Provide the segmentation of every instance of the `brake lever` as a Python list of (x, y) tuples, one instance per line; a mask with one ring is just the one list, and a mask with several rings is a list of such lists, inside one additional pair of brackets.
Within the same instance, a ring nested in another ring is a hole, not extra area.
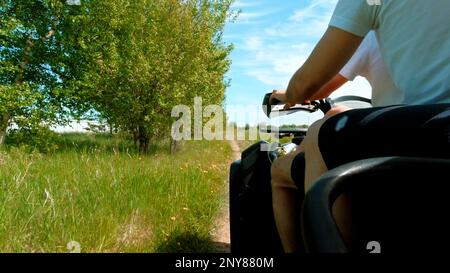
[[(263, 103), (263, 110), (266, 115), (266, 116), (270, 118), (270, 114), (272, 113), (273, 109), (276, 105), (281, 105), (282, 103), (281, 101), (275, 98), (272, 98), (272, 93), (268, 93), (264, 96)], [(319, 109), (316, 107), (311, 107), (311, 103), (307, 104), (296, 104), (298, 105), (287, 109), (280, 109), (276, 111), (279, 112), (293, 112), (297, 110), (306, 111), (312, 113), (317, 111)]]
[(315, 101), (311, 101), (311, 104), (314, 105), (314, 109), (319, 110), (320, 110), (325, 114), (329, 111), (330, 111), (334, 104), (334, 101), (330, 98), (325, 98), (327, 99), (323, 99)]

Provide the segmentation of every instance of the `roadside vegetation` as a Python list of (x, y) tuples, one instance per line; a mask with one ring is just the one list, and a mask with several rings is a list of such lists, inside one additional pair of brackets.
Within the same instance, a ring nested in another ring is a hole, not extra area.
[[(171, 115), (176, 105), (193, 105), (195, 97), (201, 97), (204, 105), (223, 105), (226, 88), (231, 80), (225, 77), (231, 63), (230, 56), (233, 46), (223, 41), (224, 25), (235, 18), (238, 12), (231, 9), (233, 0), (106, 0), (84, 1), (48, 0), (0, 0), (0, 252), (68, 252), (67, 245), (79, 244), (82, 252), (207, 252), (212, 248), (210, 235), (228, 175), (228, 165), (231, 159), (231, 151), (227, 142), (211, 141), (180, 142), (172, 139), (172, 124), (179, 118)], [(82, 120), (99, 125), (94, 134), (59, 134), (51, 130)]]
[(64, 0), (44, 0), (40, 1), (18, 0), (0, 1), (0, 146), (4, 141), (9, 127), (14, 127), (19, 131), (23, 131), (27, 138), (46, 138), (45, 130), (51, 127), (67, 125), (73, 119), (96, 120), (108, 125), (111, 131), (126, 133), (137, 143), (140, 153), (147, 153), (154, 142), (170, 138), (171, 126), (177, 117), (172, 117), (172, 108), (177, 105), (193, 105), (195, 97), (201, 97), (205, 105), (222, 105), (229, 80), (225, 76), (231, 64), (229, 55), (233, 47), (222, 40), (225, 23), (233, 20), (238, 12), (231, 10), (232, 0), (111, 0), (79, 1), (79, 5), (70, 5)]
[(52, 153), (29, 152), (26, 147), (7, 146), (0, 151), (0, 252), (68, 252), (67, 244), (72, 241), (79, 242), (82, 252), (205, 252), (212, 251), (211, 232), (219, 206), (220, 195), (226, 185), (231, 152), (228, 142), (195, 141), (182, 143), (176, 156), (169, 153), (168, 142), (152, 146), (148, 155), (140, 155), (130, 140), (100, 135), (69, 134), (58, 137), (60, 148)]

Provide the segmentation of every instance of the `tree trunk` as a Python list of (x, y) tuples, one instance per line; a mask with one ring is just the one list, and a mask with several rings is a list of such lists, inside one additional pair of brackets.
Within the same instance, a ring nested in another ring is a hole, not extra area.
[(0, 129), (0, 146), (3, 146), (5, 141), (6, 135), (6, 130), (2, 129)]
[(139, 147), (138, 146), (139, 138), (138, 127), (133, 125), (134, 126), (131, 126), (127, 129), (131, 132), (134, 146), (135, 151), (136, 149), (137, 151)]
[(149, 150), (149, 138), (147, 137), (141, 137), (139, 140), (139, 153), (142, 154), (148, 154)]
[(110, 136), (113, 136), (113, 126), (112, 122), (108, 122), (109, 124), (109, 130)]
[(133, 130), (133, 135), (134, 149), (137, 150), (138, 148), (138, 142), (139, 138), (137, 132), (137, 130)]
[(139, 153), (142, 154), (147, 154), (149, 150), (149, 145), (150, 139), (148, 135), (147, 131), (144, 126), (140, 126), (138, 127), (139, 143)]
[(10, 118), (10, 114), (8, 113), (6, 113), (2, 115), (0, 122), (0, 145), (3, 145), (6, 137), (6, 132), (7, 128), (9, 125)]

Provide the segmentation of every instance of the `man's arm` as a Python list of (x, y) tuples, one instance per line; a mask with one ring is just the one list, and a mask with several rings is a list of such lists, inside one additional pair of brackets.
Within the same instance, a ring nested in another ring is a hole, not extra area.
[(287, 104), (292, 105), (306, 101), (314, 97), (320, 89), (323, 86), (332, 79), (349, 60), (362, 42), (363, 38), (337, 28), (329, 27), (328, 29), (304, 65), (294, 74), (288, 86), (286, 94)]
[[(341, 74), (337, 74), (337, 75), (316, 92), (314, 96), (309, 99), (312, 100), (318, 100), (323, 99), (328, 97), (336, 90), (346, 83), (349, 80)], [(273, 90), (272, 95), (272, 97), (279, 100), (283, 102), (286, 102), (286, 90)]]
[(348, 82), (348, 79), (339, 73), (335, 76), (328, 82), (309, 99), (312, 100), (318, 100), (323, 99), (328, 97), (335, 91), (343, 85)]

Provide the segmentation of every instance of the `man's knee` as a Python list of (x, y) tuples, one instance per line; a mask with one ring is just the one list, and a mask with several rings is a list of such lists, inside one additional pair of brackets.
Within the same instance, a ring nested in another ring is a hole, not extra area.
[(304, 141), (305, 150), (307, 150), (307, 146), (311, 147), (312, 146), (316, 147), (318, 144), (318, 138), (319, 132), (323, 124), (331, 117), (344, 112), (345, 112), (352, 109), (348, 107), (343, 105), (336, 105), (321, 119), (313, 123), (308, 129), (308, 131)]
[(286, 161), (284, 158), (280, 157), (273, 161), (272, 165), (271, 166), (271, 176), (272, 178), (276, 178), (285, 177), (285, 167)]
[(291, 175), (291, 171), (292, 159), (293, 155), (287, 155), (277, 159), (273, 162), (271, 167), (272, 187), (281, 187), (296, 188), (295, 184), (292, 180)]
[(305, 143), (304, 147), (305, 149), (306, 164), (305, 183), (305, 191), (309, 190), (318, 177), (322, 174), (327, 171), (327, 166), (326, 166), (321, 153), (319, 145), (319, 133), (323, 125), (329, 117), (325, 117), (311, 125), (309, 129), (306, 137), (304, 141)]
[(337, 104), (339, 105), (336, 105), (332, 108), (326, 113), (325, 118), (329, 118), (330, 117), (346, 111), (350, 110), (352, 109), (346, 106), (342, 105)]
[(317, 121), (312, 124), (308, 129), (308, 131), (306, 136), (304, 140), (304, 145), (305, 153), (312, 149), (311, 148), (316, 146), (317, 144), (318, 146), (318, 137), (320, 129), (326, 120), (326, 118), (324, 118), (322, 119)]

